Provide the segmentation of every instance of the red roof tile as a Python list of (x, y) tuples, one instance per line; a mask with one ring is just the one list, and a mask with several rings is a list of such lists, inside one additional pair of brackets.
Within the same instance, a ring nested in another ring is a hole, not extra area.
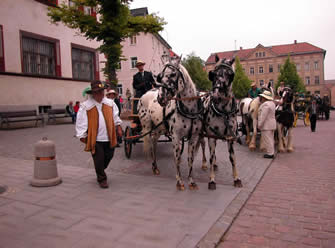
[[(279, 56), (279, 55), (298, 54), (302, 53), (319, 52), (326, 52), (325, 50), (305, 42), (301, 43), (297, 43), (282, 45), (272, 46), (266, 47), (264, 48), (268, 49)], [(252, 51), (257, 48), (254, 48), (250, 49), (243, 49), (232, 51), (220, 52), (211, 54), (208, 58), (206, 62), (206, 64), (216, 63), (215, 62), (215, 54), (218, 54), (219, 58), (222, 58), (231, 59), (235, 56), (239, 56), (240, 59), (245, 59), (249, 54)]]

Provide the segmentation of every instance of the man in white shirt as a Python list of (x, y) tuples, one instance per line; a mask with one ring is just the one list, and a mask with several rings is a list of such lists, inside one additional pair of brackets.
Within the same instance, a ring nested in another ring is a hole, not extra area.
[(99, 81), (91, 82), (91, 89), (86, 93), (90, 95), (87, 100), (81, 104), (77, 115), (76, 130), (76, 135), (80, 140), (82, 142), (86, 144), (85, 151), (91, 152), (94, 163), (97, 176), (97, 180), (101, 188), (108, 188), (107, 177), (105, 171), (114, 154), (114, 148), (117, 144), (117, 135), (122, 136), (121, 120), (118, 115), (118, 108), (113, 100), (104, 97), (104, 85)]

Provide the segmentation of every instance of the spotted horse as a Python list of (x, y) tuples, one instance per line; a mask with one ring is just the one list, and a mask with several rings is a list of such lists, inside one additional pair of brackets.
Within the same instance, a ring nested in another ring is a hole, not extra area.
[(180, 62), (180, 58), (176, 57), (172, 57), (166, 62), (162, 71), (157, 75), (157, 83), (158, 89), (157, 102), (162, 108), (162, 112), (153, 106), (157, 104), (157, 103), (152, 103), (152, 109), (157, 109), (158, 113), (156, 113), (157, 119), (162, 118), (166, 129), (171, 137), (173, 146), (174, 157), (176, 168), (176, 178), (177, 182), (176, 186), (178, 190), (184, 190), (185, 188), (180, 172), (181, 156), (182, 153), (181, 144), (183, 140), (188, 142), (187, 160), (189, 169), (188, 176), (188, 182), (190, 190), (196, 190), (199, 188), (193, 178), (193, 164), (200, 133), (202, 128), (202, 122), (200, 118), (203, 111), (203, 107), (201, 99), (196, 90), (196, 87), (184, 66)]
[(234, 60), (228, 60), (224, 59), (220, 60), (218, 56), (216, 56), (216, 65), (214, 70), (209, 72), (209, 79), (212, 81), (213, 85), (211, 94), (205, 99), (204, 106), (205, 109), (203, 117), (203, 136), (208, 138), (208, 142), (210, 153), (210, 180), (208, 186), (210, 190), (216, 190), (215, 173), (215, 163), (216, 157), (215, 152), (216, 148), (216, 144), (218, 140), (226, 141), (228, 145), (229, 157), (232, 167), (234, 183), (234, 187), (242, 187), (242, 180), (237, 176), (236, 161), (234, 150), (234, 141), (238, 139), (237, 134), (237, 126), (238, 128), (237, 118), (238, 106), (232, 91), (232, 82), (234, 78), (234, 71), (232, 67)]

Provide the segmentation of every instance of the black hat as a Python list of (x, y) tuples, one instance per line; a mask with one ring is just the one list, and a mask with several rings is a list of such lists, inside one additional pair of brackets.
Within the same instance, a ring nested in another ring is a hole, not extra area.
[(85, 93), (89, 94), (93, 94), (91, 93), (106, 89), (105, 85), (100, 81), (95, 81), (91, 83), (91, 90), (90, 90)]

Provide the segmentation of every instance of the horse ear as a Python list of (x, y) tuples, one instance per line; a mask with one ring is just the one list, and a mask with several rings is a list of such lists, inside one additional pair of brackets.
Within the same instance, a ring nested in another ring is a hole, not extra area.
[(215, 73), (213, 71), (209, 71), (208, 76), (209, 80), (213, 82), (215, 78)]
[(230, 62), (230, 66), (232, 66), (235, 61), (235, 57), (233, 57), (233, 58)]
[(218, 55), (216, 53), (215, 55), (215, 62), (217, 63), (220, 59)]

